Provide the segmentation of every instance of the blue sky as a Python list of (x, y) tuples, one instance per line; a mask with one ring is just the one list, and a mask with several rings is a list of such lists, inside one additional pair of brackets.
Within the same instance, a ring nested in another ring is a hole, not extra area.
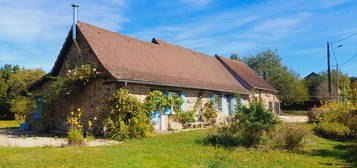
[[(318, 73), (326, 68), (326, 41), (336, 41), (344, 37), (357, 32), (357, 0), (223, 0), (108, 0), (76, 0), (80, 4), (79, 13), (79, 20), (85, 22), (147, 41), (154, 37), (211, 55), (218, 54), (228, 57), (232, 53), (236, 53), (240, 56), (247, 56), (266, 49), (277, 49), (285, 65), (289, 66), (303, 77), (313, 71)], [(7, 64), (18, 64), (27, 68), (41, 68), (47, 71), (51, 69), (72, 23), (72, 10), (70, 4), (75, 1), (67, 0), (0, 0), (0, 65)], [(357, 35), (334, 45), (344, 44), (343, 48), (335, 48), (336, 57), (343, 72), (353, 76), (357, 76), (357, 58), (348, 61), (350, 57), (357, 56)], [(336, 64), (336, 59), (332, 56), (332, 64)]]

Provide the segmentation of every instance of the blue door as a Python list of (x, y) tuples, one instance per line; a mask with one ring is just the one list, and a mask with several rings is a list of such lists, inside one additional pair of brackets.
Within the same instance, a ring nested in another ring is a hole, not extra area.
[(154, 126), (155, 131), (156, 130), (160, 130), (160, 123), (161, 125), (160, 120), (160, 111), (158, 110), (153, 112), (152, 113), (152, 117), (151, 122)]

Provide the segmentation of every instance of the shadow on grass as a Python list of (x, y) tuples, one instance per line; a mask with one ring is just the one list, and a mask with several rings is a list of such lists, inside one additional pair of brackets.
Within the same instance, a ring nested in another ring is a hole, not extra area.
[(346, 145), (335, 145), (332, 150), (324, 149), (319, 149), (313, 150), (310, 152), (298, 152), (301, 154), (312, 156), (327, 157), (332, 158), (346, 162), (346, 163), (335, 162), (329, 163), (331, 162), (318, 162), (319, 164), (324, 165), (330, 166), (349, 167), (355, 167), (357, 166), (356, 159), (357, 156), (352, 155), (351, 150), (351, 145)]

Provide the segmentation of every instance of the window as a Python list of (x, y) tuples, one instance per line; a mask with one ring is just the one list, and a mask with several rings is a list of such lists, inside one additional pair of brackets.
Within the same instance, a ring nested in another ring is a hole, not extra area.
[(273, 109), (273, 103), (271, 102), (269, 102), (269, 109)]

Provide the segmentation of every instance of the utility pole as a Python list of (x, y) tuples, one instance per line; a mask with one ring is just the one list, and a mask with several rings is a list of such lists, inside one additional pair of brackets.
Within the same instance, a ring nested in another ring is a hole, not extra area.
[(330, 98), (331, 98), (332, 94), (331, 96), (331, 79), (330, 64), (330, 44), (331, 43), (327, 42), (327, 57), (328, 69), (327, 73), (328, 79), (328, 90)]
[(339, 82), (339, 69), (338, 64), (336, 64), (337, 74), (337, 98), (338, 104), (340, 101), (340, 95)]

